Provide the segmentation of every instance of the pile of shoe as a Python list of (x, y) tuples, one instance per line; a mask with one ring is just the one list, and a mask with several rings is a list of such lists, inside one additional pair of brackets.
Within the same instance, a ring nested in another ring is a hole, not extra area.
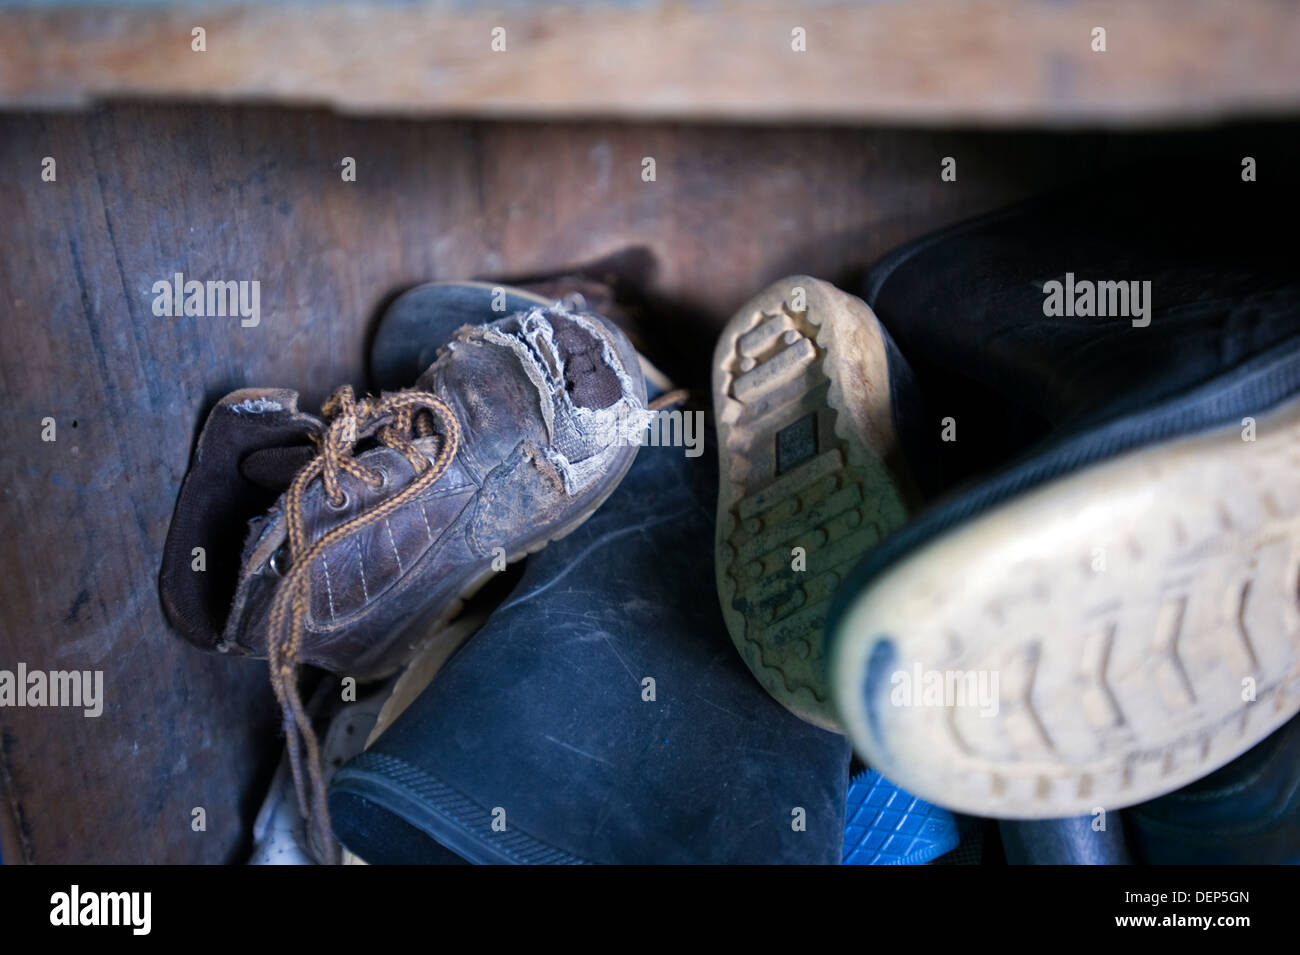
[[(1296, 210), (1292, 187), (1239, 182), (1229, 166), (1130, 174), (959, 225), (899, 249), (870, 270), (861, 299), (807, 275), (780, 280), (738, 310), (716, 344), (705, 454), (690, 453), (657, 416), (707, 416), (584, 300), (474, 282), (426, 284), (400, 297), (383, 317), (370, 357), (379, 398), (339, 388), (317, 416), (300, 411), (294, 391), (246, 388), (219, 401), (203, 428), (169, 534), (160, 586), (170, 623), (200, 648), (268, 659), (288, 741), (285, 763), (257, 825), (258, 861), (335, 861), (338, 848), (369, 863), (1300, 862), (1300, 441), (1300, 285), (1288, 250), (1266, 226)], [(302, 665), (334, 673), (304, 702)], [(206, 572), (191, 570), (193, 548), (206, 548)]]

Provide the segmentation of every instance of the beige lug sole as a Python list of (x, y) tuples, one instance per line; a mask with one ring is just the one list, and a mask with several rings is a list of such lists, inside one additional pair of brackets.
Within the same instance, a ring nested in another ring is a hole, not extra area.
[[(1052, 482), (964, 524), (908, 556), (867, 586), (843, 617), (832, 660), (835, 700), (857, 751), (877, 770), (918, 797), (975, 815), (1021, 818), (1064, 817), (1123, 807), (1175, 790), (1239, 756), (1300, 710), (1300, 482), (1300, 399), (1260, 419), (1253, 443), (1235, 426), (1136, 450)], [(972, 674), (998, 680), (997, 708), (969, 705), (904, 705), (918, 666), (923, 674)]]
[(713, 389), (719, 441), (720, 475), (715, 565), (722, 612), (734, 644), (757, 679), (776, 700), (805, 721), (840, 732), (825, 673), (823, 628), (830, 599), (841, 579), (868, 549), (906, 518), (902, 497), (884, 461), (897, 459), (884, 344), (876, 318), (865, 303), (815, 278), (797, 275), (775, 283), (746, 304), (725, 327), (714, 355)]

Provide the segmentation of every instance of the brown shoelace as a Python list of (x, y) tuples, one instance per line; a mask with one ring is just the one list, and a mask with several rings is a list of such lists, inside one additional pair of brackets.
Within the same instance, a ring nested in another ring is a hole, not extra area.
[[(342, 386), (325, 402), (321, 411), (329, 426), (314, 438), (319, 452), (296, 476), (284, 496), (290, 564), (273, 600), (269, 616), (268, 655), (272, 686), (282, 710), (291, 770), (299, 807), (329, 864), (336, 862), (318, 741), (299, 694), (297, 670), (310, 602), (309, 566), (332, 544), (386, 518), (436, 483), (445, 473), (459, 447), (459, 427), (449, 405), (430, 392), (404, 391), (356, 400), (351, 386)], [(342, 506), (347, 498), (339, 476), (347, 474), (374, 487), (382, 486), (384, 476), (353, 457), (357, 442), (372, 435), (382, 444), (402, 454), (412, 464), (417, 476), (406, 488), (374, 507), (341, 524), (308, 545), (302, 512), (304, 492), (319, 477), (331, 505)], [(432, 462), (413, 445), (411, 437), (432, 437), (434, 418), (442, 425), (443, 441)], [(302, 765), (305, 748), (311, 797), (310, 802)]]

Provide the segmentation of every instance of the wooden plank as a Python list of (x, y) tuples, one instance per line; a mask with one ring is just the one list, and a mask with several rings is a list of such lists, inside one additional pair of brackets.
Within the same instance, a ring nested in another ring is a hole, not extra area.
[[(1294, 113), (1300, 102), (1300, 17), (1292, 0), (1075, 0), (894, 0), (807, 2), (756, 0), (500, 4), (427, 0), (407, 3), (337, 2), (209, 5), (116, 3), (0, 8), (0, 106), (80, 106), (103, 98), (160, 97), (327, 104), (344, 111), (450, 116), (672, 118), (746, 120), (1110, 124), (1198, 122), (1217, 117)], [(194, 27), (206, 29), (206, 53), (191, 50)], [(1106, 52), (1093, 51), (1093, 28), (1106, 29)], [(492, 51), (495, 28), (505, 29), (505, 51)], [(793, 50), (795, 28), (805, 30), (805, 51)]]

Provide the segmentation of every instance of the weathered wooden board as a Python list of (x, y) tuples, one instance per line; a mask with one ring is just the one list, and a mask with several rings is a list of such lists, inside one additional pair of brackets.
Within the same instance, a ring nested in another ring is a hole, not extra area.
[[(44, 107), (126, 96), (209, 98), (324, 104), (351, 111), (507, 117), (557, 116), (934, 123), (939, 121), (1146, 124), (1295, 111), (1300, 104), (1300, 16), (1291, 0), (1072, 0), (817, 0), (746, 0), (630, 2), (464, 2), (460, 0), (378, 3), (332, 1), (323, 3), (212, 4), (107, 2), (84, 5), (42, 2), (29, 9), (0, 9), (0, 104)], [(1094, 50), (1094, 28), (1105, 29), (1105, 52)], [(205, 30), (203, 52), (192, 50), (194, 29)]]

